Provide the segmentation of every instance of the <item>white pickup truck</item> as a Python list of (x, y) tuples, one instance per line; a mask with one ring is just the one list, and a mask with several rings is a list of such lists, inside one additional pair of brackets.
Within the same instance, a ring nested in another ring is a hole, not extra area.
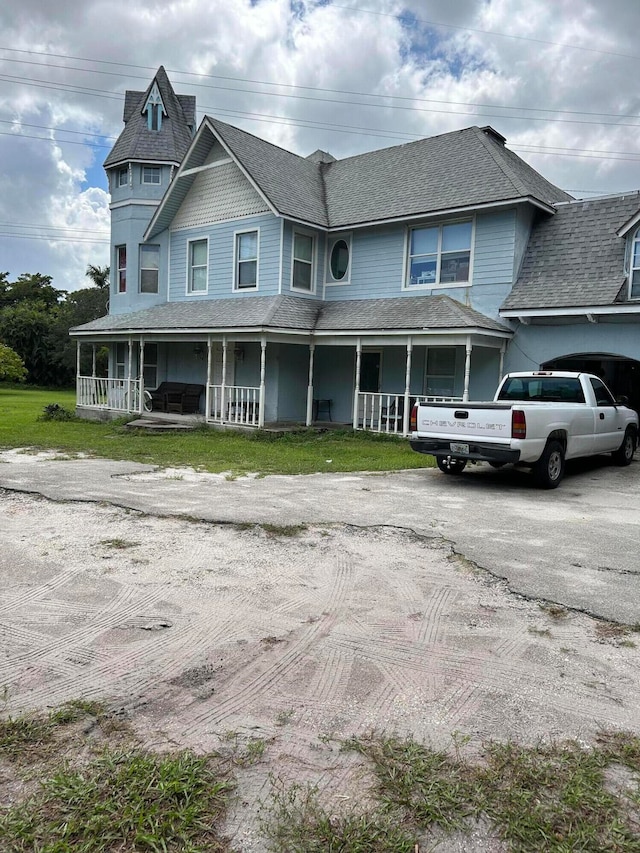
[(623, 404), (626, 400), (617, 401), (599, 377), (585, 373), (545, 371), (527, 373), (511, 373), (504, 377), (492, 402), (419, 403), (411, 410), (410, 443), (413, 450), (435, 456), (439, 469), (448, 474), (461, 473), (468, 462), (486, 461), (495, 468), (508, 463), (522, 464), (532, 468), (537, 486), (550, 489), (557, 487), (564, 474), (565, 460), (610, 452), (617, 465), (630, 465), (638, 442), (638, 414)]

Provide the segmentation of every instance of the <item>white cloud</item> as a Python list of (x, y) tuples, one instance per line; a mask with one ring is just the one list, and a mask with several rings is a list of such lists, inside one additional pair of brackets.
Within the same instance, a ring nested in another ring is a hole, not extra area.
[[(199, 108), (302, 154), (321, 147), (341, 157), (420, 135), (432, 135), (472, 124), (492, 124), (507, 137), (510, 145), (555, 183), (571, 190), (616, 191), (640, 186), (640, 159), (636, 130), (640, 105), (635, 76), (640, 7), (636, 0), (585, 0), (455, 0), (369, 0), (364, 11), (346, 0), (319, 3), (312, 0), (178, 0), (161, 4), (153, 0), (72, 0), (60, 5), (40, 0), (4, 0), (0, 13), (0, 135), (0, 159), (0, 235), (21, 233), (22, 237), (0, 236), (0, 271), (51, 273), (57, 287), (74, 288), (83, 284), (86, 263), (108, 263), (106, 246), (84, 242), (108, 223), (108, 197), (90, 186), (107, 151), (66, 142), (84, 139), (61, 130), (116, 135), (120, 132), (124, 89), (145, 89), (158, 65), (164, 64), (177, 91), (197, 95)], [(77, 243), (23, 239), (28, 234), (41, 237), (53, 234), (77, 237)], [(261, 115), (312, 125), (311, 129), (257, 117)], [(366, 129), (358, 133), (325, 129), (324, 124)], [(586, 149), (584, 157), (562, 155), (558, 149)], [(556, 149), (531, 153), (531, 146)], [(588, 155), (589, 151), (611, 152), (608, 156)], [(17, 49), (48, 53), (19, 53)]]

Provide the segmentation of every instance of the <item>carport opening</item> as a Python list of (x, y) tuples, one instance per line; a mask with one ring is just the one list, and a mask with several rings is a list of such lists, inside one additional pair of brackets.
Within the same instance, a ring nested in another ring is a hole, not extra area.
[(616, 398), (623, 396), (628, 398), (630, 407), (640, 412), (640, 361), (605, 353), (583, 353), (564, 356), (550, 360), (541, 365), (541, 369), (550, 370), (559, 370), (582, 371), (594, 374), (601, 377), (611, 390)]

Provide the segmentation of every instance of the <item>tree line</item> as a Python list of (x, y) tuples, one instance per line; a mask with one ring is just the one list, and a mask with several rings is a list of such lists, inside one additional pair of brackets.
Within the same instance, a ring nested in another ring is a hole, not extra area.
[[(52, 283), (52, 277), (39, 274), (22, 274), (14, 281), (8, 281), (8, 273), (0, 273), (0, 379), (20, 380), (20, 364), (25, 365), (21, 375), (31, 384), (47, 386), (69, 386), (74, 383), (76, 372), (76, 343), (69, 336), (69, 329), (105, 315), (108, 311), (109, 287), (109, 267), (89, 265), (86, 273), (92, 286), (71, 292), (56, 289)], [(104, 362), (107, 354), (100, 352), (99, 361)]]

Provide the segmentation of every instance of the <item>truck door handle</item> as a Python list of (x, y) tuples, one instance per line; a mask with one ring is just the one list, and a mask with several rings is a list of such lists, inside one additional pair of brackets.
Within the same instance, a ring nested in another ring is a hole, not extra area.
[(605, 414), (601, 412), (599, 415), (599, 418), (602, 420), (606, 419), (605, 418)]

